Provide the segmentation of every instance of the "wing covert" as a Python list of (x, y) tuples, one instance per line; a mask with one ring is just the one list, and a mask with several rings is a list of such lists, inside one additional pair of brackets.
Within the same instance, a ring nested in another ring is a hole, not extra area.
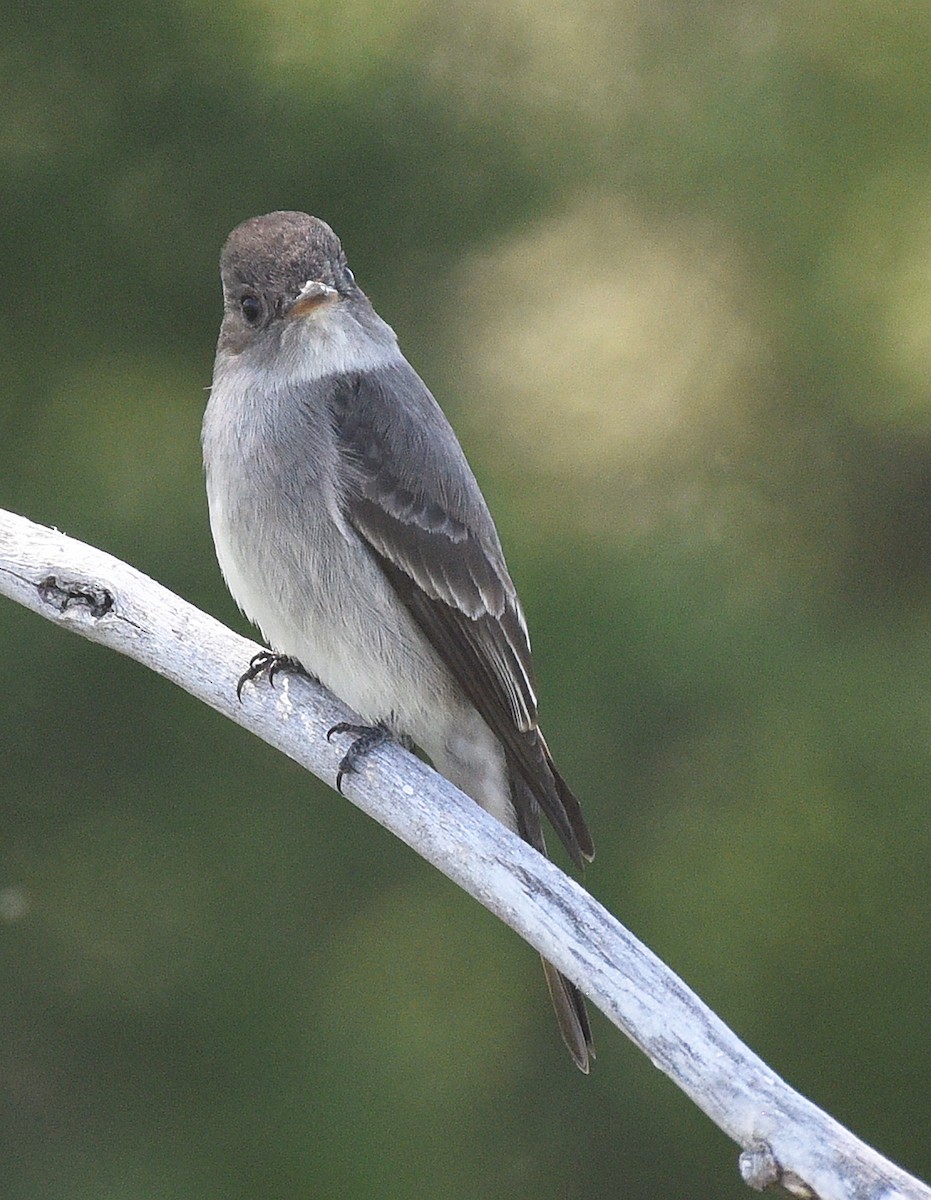
[[(335, 404), (336, 428), (343, 452), (354, 466), (354, 484), (343, 499), (348, 520), (387, 566), (392, 582), (406, 592), (404, 577), (416, 587), (404, 596), (428, 637), (483, 715), (490, 703), (495, 713), (495, 726), (503, 719), (524, 732), (535, 727), (537, 708), (530, 648), (525, 622), (488, 509), (453, 432), (435, 401), (412, 368), (405, 364), (356, 377)], [(425, 420), (430, 419), (430, 440), (422, 435)], [(386, 414), (385, 390), (390, 391), (391, 412)], [(437, 439), (436, 420), (443, 422)]]
[(334, 389), (333, 418), (349, 481), (343, 498), (345, 517), (370, 548), (401, 601), (503, 747), (512, 768), (528, 788), (530, 797), (512, 778), (512, 798), (523, 829), (539, 804), (578, 866), (593, 855), (592, 841), (578, 802), (557, 771), (537, 725), (537, 704), (527, 628), (491, 516), (453, 431), (426, 386), (405, 360), (354, 376)]

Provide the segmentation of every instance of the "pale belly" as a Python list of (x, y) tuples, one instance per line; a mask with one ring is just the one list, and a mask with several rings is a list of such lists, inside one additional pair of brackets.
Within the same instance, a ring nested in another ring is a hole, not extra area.
[(500, 745), (411, 618), (367, 548), (334, 512), (328, 521), (306, 522), (309, 503), (324, 503), (319, 495), (309, 500), (306, 492), (290, 511), (285, 495), (278, 489), (279, 505), (273, 514), (250, 497), (270, 495), (267, 489), (249, 493), (219, 482), (208, 470), (210, 519), (219, 563), (230, 591), (240, 608), (258, 626), (273, 651), (292, 657), (368, 724), (378, 724), (411, 740), (429, 756), (438, 770), (495, 816), (514, 828), (506, 765)]

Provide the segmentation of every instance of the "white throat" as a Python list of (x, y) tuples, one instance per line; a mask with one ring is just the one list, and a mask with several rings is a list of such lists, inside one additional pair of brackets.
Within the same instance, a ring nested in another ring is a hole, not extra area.
[(388, 325), (372, 314), (372, 329), (362, 326), (350, 311), (337, 302), (285, 325), (273, 356), (270, 360), (260, 346), (248, 347), (239, 354), (217, 354), (215, 384), (221, 375), (231, 382), (244, 374), (264, 376), (278, 388), (296, 382), (311, 383), (329, 376), (369, 371), (395, 362), (402, 358), (395, 334)]

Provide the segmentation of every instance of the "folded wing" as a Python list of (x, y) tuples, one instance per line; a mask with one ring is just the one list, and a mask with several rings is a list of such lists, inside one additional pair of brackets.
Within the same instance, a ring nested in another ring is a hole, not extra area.
[(503, 747), (511, 769), (525, 786), (511, 788), (520, 827), (528, 841), (539, 824), (534, 805), (544, 812), (576, 863), (592, 857), (593, 846), (577, 800), (557, 771), (537, 725), (537, 704), (527, 628), (490, 514), (453, 431), (426, 386), (403, 359), (396, 364), (360, 374), (336, 391), (332, 417), (352, 482), (343, 498), (346, 517), (373, 553), (399, 598)]

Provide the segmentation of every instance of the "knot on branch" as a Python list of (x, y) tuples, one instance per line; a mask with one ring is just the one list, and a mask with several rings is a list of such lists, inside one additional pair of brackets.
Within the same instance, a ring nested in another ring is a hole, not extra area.
[(744, 1182), (753, 1189), (759, 1191), (778, 1185), (801, 1200), (816, 1200), (815, 1193), (793, 1172), (784, 1170), (776, 1158), (771, 1147), (766, 1142), (757, 1142), (743, 1151), (739, 1158), (739, 1169)]
[(60, 614), (75, 606), (81, 606), (95, 619), (100, 619), (114, 608), (114, 596), (105, 588), (92, 586), (81, 582), (69, 582), (50, 575), (37, 584), (39, 595), (43, 602), (55, 608)]

